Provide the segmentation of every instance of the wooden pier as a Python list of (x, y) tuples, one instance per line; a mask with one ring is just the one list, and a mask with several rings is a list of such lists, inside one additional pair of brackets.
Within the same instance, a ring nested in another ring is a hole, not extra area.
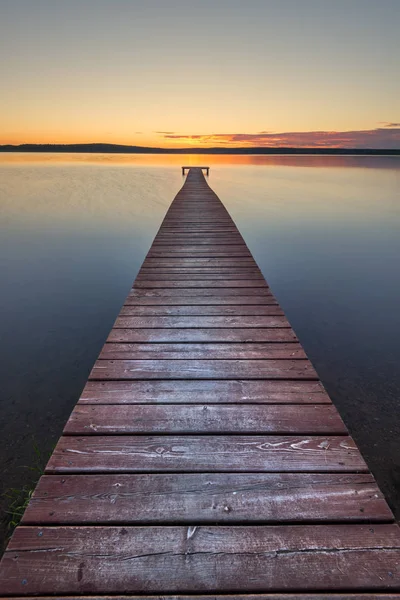
[[(209, 176), (209, 172), (210, 168), (209, 166), (200, 166), (194, 168), (199, 169), (202, 171), (206, 171), (206, 175)], [(187, 166), (182, 166), (182, 175), (184, 176), (186, 171), (190, 171), (193, 167)]]
[(400, 598), (400, 531), (373, 478), (229, 214), (207, 183), (200, 168), (192, 168), (171, 206), (149, 252), (24, 515), (7, 548), (0, 567), (1, 592), (4, 596), (125, 597), (179, 598), (256, 600)]

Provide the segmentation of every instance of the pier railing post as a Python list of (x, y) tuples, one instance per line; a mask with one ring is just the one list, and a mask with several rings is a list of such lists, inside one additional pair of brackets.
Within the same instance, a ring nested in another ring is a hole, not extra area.
[(185, 174), (185, 171), (190, 171), (191, 168), (198, 169), (199, 169), (206, 172), (206, 176), (208, 177), (210, 168), (209, 166), (192, 166), (194, 167), (188, 166), (182, 166), (182, 176), (186, 175)]

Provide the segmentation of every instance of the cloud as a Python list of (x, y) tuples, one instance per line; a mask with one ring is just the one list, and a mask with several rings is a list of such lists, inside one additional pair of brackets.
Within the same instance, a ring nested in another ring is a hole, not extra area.
[(162, 131), (155, 131), (155, 133), (164, 135), (167, 136), (172, 135), (176, 132)]
[(383, 123), (385, 128), (398, 128), (400, 127), (400, 123), (390, 122), (381, 122)]
[(199, 134), (193, 135), (180, 135), (176, 133), (164, 132), (163, 135), (165, 139), (185, 142), (189, 143), (194, 142), (203, 146), (249, 147), (253, 146), (266, 147), (296, 147), (319, 148), (350, 148), (359, 149), (363, 148), (380, 149), (400, 149), (400, 124), (392, 123), (387, 123), (383, 127), (367, 130), (337, 131), (280, 132), (262, 132), (253, 134), (243, 133), (219, 133), (203, 135)]

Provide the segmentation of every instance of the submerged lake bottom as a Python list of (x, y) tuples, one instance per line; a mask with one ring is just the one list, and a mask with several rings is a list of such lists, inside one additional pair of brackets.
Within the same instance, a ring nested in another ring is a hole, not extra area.
[(400, 371), (398, 352), (400, 329), (400, 283), (398, 272), (400, 249), (400, 157), (308, 156), (219, 156), (64, 155), (0, 154), (0, 280), (2, 284), (0, 321), (2, 382), (0, 435), (2, 440), (0, 463), (2, 491), (3, 539), (7, 539), (9, 522), (21, 512), (21, 491), (35, 480), (58, 439), (172, 199), (182, 185), (181, 165), (210, 164), (210, 185), (228, 209), (379, 484), (397, 518), (400, 514)]

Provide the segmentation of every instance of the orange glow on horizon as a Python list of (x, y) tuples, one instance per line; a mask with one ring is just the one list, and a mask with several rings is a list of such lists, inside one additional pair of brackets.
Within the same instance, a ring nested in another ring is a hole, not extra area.
[(375, 148), (400, 149), (400, 123), (387, 123), (373, 129), (346, 131), (308, 131), (274, 132), (244, 133), (224, 134), (220, 133), (208, 134), (181, 134), (170, 132), (162, 132), (144, 133), (122, 136), (113, 136), (108, 133), (101, 137), (75, 134), (71, 131), (66, 135), (38, 136), (34, 133), (23, 136), (16, 134), (0, 138), (0, 144), (18, 145), (23, 144), (111, 144), (169, 149), (212, 148), (250, 148), (254, 147), (279, 148)]

